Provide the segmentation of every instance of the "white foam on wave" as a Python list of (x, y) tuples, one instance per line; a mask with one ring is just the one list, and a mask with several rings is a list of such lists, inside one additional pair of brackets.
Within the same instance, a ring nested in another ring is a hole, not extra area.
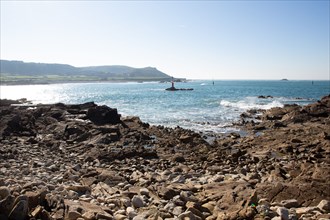
[(260, 109), (269, 109), (275, 107), (283, 107), (284, 105), (281, 101), (277, 99), (270, 101), (261, 101), (256, 98), (248, 97), (242, 100), (236, 101), (221, 100), (220, 105), (225, 107), (229, 107), (241, 110)]

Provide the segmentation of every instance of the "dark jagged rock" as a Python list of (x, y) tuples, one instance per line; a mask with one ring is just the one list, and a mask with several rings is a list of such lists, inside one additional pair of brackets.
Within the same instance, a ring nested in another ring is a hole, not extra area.
[(116, 124), (120, 123), (120, 116), (117, 111), (117, 109), (111, 108), (110, 108), (107, 106), (96, 106), (88, 109), (86, 117), (92, 121), (94, 123), (98, 125), (111, 124)]

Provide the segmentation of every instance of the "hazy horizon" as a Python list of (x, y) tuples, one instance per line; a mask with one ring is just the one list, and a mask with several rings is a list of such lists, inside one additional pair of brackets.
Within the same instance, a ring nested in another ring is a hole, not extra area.
[(291, 80), (330, 80), (329, 29), (329, 1), (173, 1), (169, 2), (127, 1), (122, 2), (112, 1), (0, 1), (1, 7), (1, 60), (17, 60), (27, 62), (68, 64), (76, 67), (112, 65), (123, 65), (139, 68), (151, 66), (171, 76), (190, 79), (229, 80), (276, 80), (285, 78)]

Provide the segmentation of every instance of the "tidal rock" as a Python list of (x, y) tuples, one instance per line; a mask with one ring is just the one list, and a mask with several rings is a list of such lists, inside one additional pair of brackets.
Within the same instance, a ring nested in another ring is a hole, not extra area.
[(120, 123), (120, 116), (117, 112), (117, 109), (114, 109), (104, 105), (103, 106), (99, 106), (93, 107), (88, 109), (86, 117), (91, 120), (94, 123), (98, 125), (111, 124), (116, 124)]

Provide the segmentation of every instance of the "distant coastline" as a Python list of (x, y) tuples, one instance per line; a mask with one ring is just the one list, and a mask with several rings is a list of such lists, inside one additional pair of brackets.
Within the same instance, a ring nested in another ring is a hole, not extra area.
[(150, 82), (158, 82), (167, 83), (171, 80), (155, 79), (135, 80), (133, 78), (132, 80), (128, 79), (118, 79), (116, 80), (60, 80), (56, 81), (56, 80), (49, 81), (29, 80), (6, 81), (0, 81), (0, 85), (2, 86), (19, 85), (42, 85), (61, 84), (66, 84), (73, 83), (71, 84), (78, 83), (128, 83), (133, 82), (137, 83)]
[[(119, 82), (138, 82), (138, 83), (154, 81), (164, 82), (168, 82), (172, 81), (173, 77), (161, 71), (154, 67), (150, 67), (136, 68), (128, 66), (118, 65), (90, 66), (84, 67), (76, 67), (65, 64), (43, 63), (26, 62), (20, 61), (1, 60), (0, 71), (0, 85), (26, 85), (47, 84), (70, 83), (87, 83), (110, 82), (116, 83)], [(184, 81), (185, 79), (174, 78), (175, 81)]]

